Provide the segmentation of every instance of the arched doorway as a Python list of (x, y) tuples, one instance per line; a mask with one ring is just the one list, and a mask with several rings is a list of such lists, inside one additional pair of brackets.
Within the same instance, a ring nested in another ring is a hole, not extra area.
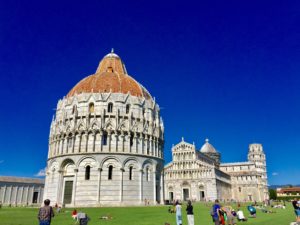
[(70, 159), (67, 159), (62, 163), (63, 179), (62, 199), (62, 202), (64, 205), (73, 203), (72, 202), (73, 192), (74, 186), (75, 166), (74, 162)]

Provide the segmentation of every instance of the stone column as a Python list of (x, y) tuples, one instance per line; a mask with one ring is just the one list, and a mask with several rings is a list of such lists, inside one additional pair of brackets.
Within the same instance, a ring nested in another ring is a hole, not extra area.
[(77, 135), (73, 134), (72, 139), (72, 148), (71, 146), (72, 150), (71, 152), (74, 153), (75, 149), (75, 146), (76, 136)]
[(149, 145), (148, 140), (148, 135), (145, 135), (145, 139), (144, 140), (145, 143), (144, 148), (145, 146), (144, 150), (145, 150), (144, 154), (149, 155), (150, 151), (150, 149), (148, 149), (148, 143)]
[(96, 136), (96, 132), (93, 132), (93, 140), (92, 147), (92, 151), (95, 152)]
[(9, 202), (8, 200), (9, 204), (11, 204), (11, 200), (13, 188), (13, 186), (10, 186), (10, 187), (9, 191), (10, 189), (9, 196), (9, 200), (8, 198)]
[(17, 202), (18, 194), (18, 186), (16, 186), (15, 200), (15, 205), (17, 205), (17, 204), (18, 200)]
[(140, 169), (140, 201), (142, 205), (143, 202), (143, 169)]
[(118, 136), (117, 131), (115, 134), (114, 132), (115, 146), (115, 152), (116, 152), (120, 151), (118, 149)]
[(107, 138), (108, 152), (111, 152), (111, 131), (108, 131)]
[(64, 140), (63, 144), (64, 142), (63, 149), (63, 154), (67, 154), (68, 152), (68, 138), (69, 137), (65, 136)]
[(138, 153), (137, 138), (138, 140), (137, 134), (135, 131), (134, 136), (133, 143), (134, 149), (134, 153)]
[(100, 146), (100, 152), (104, 151), (103, 150), (103, 139), (102, 141), (103, 137), (103, 132), (101, 129), (100, 134), (100, 144), (99, 142)]
[(144, 134), (140, 133), (140, 138), (141, 152), (140, 154), (145, 154), (144, 141), (143, 135)]
[(59, 140), (59, 154), (62, 155), (63, 154), (62, 149), (63, 151), (63, 140), (61, 137)]
[(26, 195), (26, 199), (25, 197), (26, 201), (26, 205), (28, 206), (29, 202), (28, 203), (29, 193), (29, 186), (27, 186)]
[(60, 144), (59, 139), (56, 138), (55, 141), (56, 155), (56, 156), (59, 155), (59, 150)]
[(123, 176), (124, 168), (120, 168), (121, 173), (120, 188), (120, 203), (124, 202), (123, 201)]
[(155, 140), (155, 156), (158, 157), (159, 157), (158, 148), (158, 142), (156, 137)]
[(164, 204), (165, 199), (164, 190), (164, 173), (165, 172), (161, 171), (160, 182), (160, 204)]
[(78, 152), (82, 152), (81, 146), (82, 138), (82, 134), (81, 132), (78, 136), (79, 140), (78, 145)]
[(24, 186), (22, 186), (21, 193), (20, 203), (22, 204), (23, 202), (23, 196), (24, 190)]
[(56, 199), (57, 199), (56, 203), (57, 201), (57, 204), (61, 204), (61, 195), (62, 195), (61, 191), (63, 184), (62, 185), (63, 181), (63, 174), (62, 176), (63, 171), (61, 170), (59, 170), (58, 173), (59, 173), (58, 177), (57, 192)]
[(153, 157), (153, 149), (152, 148), (153, 144), (152, 140), (152, 136), (150, 136), (149, 141), (149, 155), (152, 155)]
[(153, 174), (153, 202), (155, 206), (156, 203), (156, 169), (154, 169)]
[(85, 147), (84, 152), (88, 152), (88, 146), (89, 138), (89, 134), (87, 133), (84, 134), (85, 138), (85, 143), (84, 147), (85, 145), (84, 149)]
[(98, 190), (97, 197), (97, 201), (100, 205), (100, 199), (101, 201), (100, 197), (101, 191), (101, 178), (102, 168), (98, 168), (99, 173), (98, 174), (98, 188), (97, 192)]
[(33, 198), (34, 190), (34, 186), (32, 186), (31, 195), (31, 199), (32, 197), (31, 203), (33, 203)]
[(5, 201), (6, 189), (7, 189), (6, 185), (3, 187), (4, 189), (2, 197), (2, 202), (4, 205)]
[(41, 203), (43, 201), (42, 196), (42, 188), (40, 185), (39, 190), (39, 196), (37, 202), (37, 203)]
[(124, 152), (124, 146), (125, 138), (124, 133), (125, 132), (121, 131), (121, 137), (120, 135), (121, 139), (121, 147), (120, 152)]
[(127, 149), (128, 147), (127, 152), (131, 152), (131, 144), (130, 146), (131, 135), (132, 134), (128, 133), (127, 140), (127, 147), (128, 145)]
[(72, 203), (74, 207), (76, 204), (76, 194), (77, 180), (78, 169), (74, 169), (74, 172), (75, 176), (74, 174), (73, 188)]

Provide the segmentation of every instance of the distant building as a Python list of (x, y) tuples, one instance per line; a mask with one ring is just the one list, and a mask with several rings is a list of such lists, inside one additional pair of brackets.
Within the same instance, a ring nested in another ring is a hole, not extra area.
[(266, 161), (264, 152), (261, 144), (250, 144), (248, 154), (248, 162), (221, 163), (221, 154), (211, 145), (207, 138), (206, 142), (198, 152), (195, 145), (187, 143), (183, 140), (172, 148), (172, 161), (164, 167), (165, 194), (165, 198), (170, 201), (179, 200), (194, 200), (199, 201), (220, 199), (229, 200), (233, 199), (239, 201), (262, 201), (269, 198), (267, 184)]
[(289, 187), (285, 188), (277, 188), (277, 197), (290, 197), (294, 196), (296, 197), (300, 197), (300, 187)]
[(3, 205), (22, 206), (37, 204), (39, 205), (43, 202), (44, 184), (44, 180), (40, 179), (27, 178), (15, 177), (0, 176), (0, 200)]

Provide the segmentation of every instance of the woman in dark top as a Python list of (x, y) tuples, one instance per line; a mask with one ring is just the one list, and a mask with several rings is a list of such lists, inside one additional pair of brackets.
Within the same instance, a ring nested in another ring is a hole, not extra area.
[(186, 210), (187, 211), (187, 215), (188, 225), (194, 225), (194, 218), (193, 211), (193, 207), (190, 200), (189, 199)]

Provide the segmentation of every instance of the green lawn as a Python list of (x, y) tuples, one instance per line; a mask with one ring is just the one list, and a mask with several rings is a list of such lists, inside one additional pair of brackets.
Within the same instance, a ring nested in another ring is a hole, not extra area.
[[(89, 225), (109, 224), (110, 225), (164, 225), (165, 222), (169, 222), (171, 225), (175, 225), (175, 214), (168, 213), (168, 206), (152, 206), (147, 207), (129, 207), (99, 208), (85, 208), (79, 209), (88, 214), (91, 219)], [(4, 207), (0, 209), (0, 225), (33, 225), (38, 224), (37, 218), (38, 208), (8, 208)], [(291, 205), (288, 205), (287, 209), (275, 209), (276, 213), (269, 214), (261, 213), (258, 209), (257, 218), (253, 219), (250, 217), (246, 223), (241, 222), (237, 224), (274, 225), (289, 225), (295, 218)], [(206, 206), (203, 204), (194, 204), (195, 225), (206, 225), (213, 224), (209, 215), (210, 207)], [(56, 215), (52, 221), (52, 225), (74, 225), (75, 223), (71, 216), (72, 209), (66, 209), (61, 213)], [(111, 220), (100, 220), (98, 217), (109, 214), (114, 218)], [(185, 212), (185, 205), (183, 205), (184, 220), (183, 225), (187, 224)], [(248, 216), (247, 210), (243, 207), (245, 215)]]

